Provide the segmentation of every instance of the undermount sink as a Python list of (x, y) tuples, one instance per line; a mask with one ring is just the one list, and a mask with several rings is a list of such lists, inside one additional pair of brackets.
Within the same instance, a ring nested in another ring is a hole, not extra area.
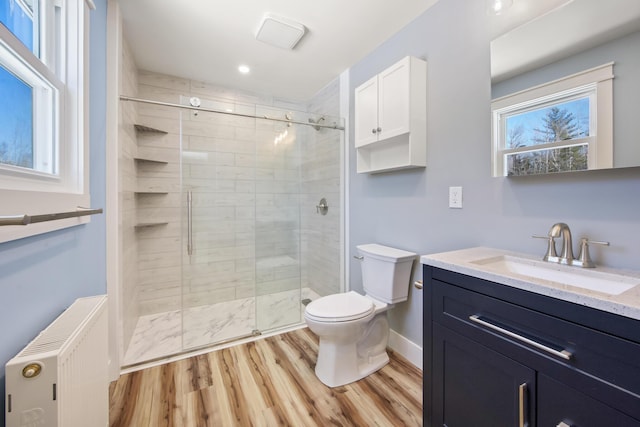
[(640, 279), (622, 275), (577, 267), (572, 267), (541, 261), (507, 255), (498, 256), (471, 261), (471, 263), (492, 272), (514, 277), (531, 279), (535, 281), (554, 282), (549, 284), (577, 287), (610, 295), (618, 295), (631, 289), (640, 284)]

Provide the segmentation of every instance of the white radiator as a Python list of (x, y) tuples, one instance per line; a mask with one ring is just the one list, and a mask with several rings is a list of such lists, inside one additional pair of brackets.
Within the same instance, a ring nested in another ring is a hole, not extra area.
[(78, 299), (19, 353), (6, 364), (6, 427), (104, 427), (108, 425), (108, 325), (106, 295)]

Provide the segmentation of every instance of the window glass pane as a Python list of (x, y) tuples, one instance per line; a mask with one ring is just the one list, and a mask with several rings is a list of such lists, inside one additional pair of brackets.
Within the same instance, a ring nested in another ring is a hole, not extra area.
[(34, 27), (33, 23), (34, 19), (33, 4), (33, 0), (0, 0), (0, 23), (4, 24), (8, 29), (32, 51), (37, 54), (34, 43)]
[(509, 116), (506, 119), (505, 149), (533, 146), (540, 144), (586, 137), (590, 136), (590, 109), (589, 96), (586, 97)]
[(534, 151), (530, 152), (516, 153), (506, 155), (507, 167), (507, 172), (508, 176), (519, 176), (583, 170), (587, 170), (588, 166), (588, 144), (574, 146)]
[(33, 88), (29, 86), (2, 67), (0, 66), (0, 109), (0, 163), (28, 168), (34, 168), (33, 128)]

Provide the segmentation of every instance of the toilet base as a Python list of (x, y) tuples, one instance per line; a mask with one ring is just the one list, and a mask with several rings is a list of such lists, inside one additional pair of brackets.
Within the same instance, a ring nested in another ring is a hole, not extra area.
[(336, 387), (348, 384), (359, 380), (377, 371), (389, 363), (389, 358), (386, 351), (366, 357), (358, 357), (357, 344), (352, 342), (348, 343), (338, 343), (325, 341), (320, 339), (318, 357), (315, 369), (316, 375), (321, 382), (330, 387)]

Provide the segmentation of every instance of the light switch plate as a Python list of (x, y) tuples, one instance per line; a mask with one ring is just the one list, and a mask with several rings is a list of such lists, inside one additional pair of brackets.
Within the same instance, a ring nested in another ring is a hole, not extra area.
[(461, 209), (462, 207), (462, 187), (449, 187), (449, 208), (457, 208)]

